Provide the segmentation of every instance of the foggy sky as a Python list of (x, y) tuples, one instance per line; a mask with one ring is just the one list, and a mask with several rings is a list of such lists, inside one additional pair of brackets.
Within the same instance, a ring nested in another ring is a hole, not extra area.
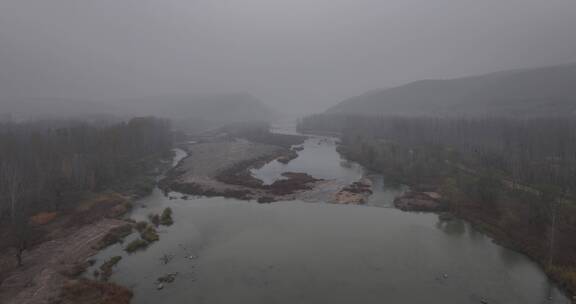
[(76, 98), (86, 100), (105, 100), (151, 96), (238, 92), (250, 92), (271, 106), (283, 111), (300, 113), (318, 111), (349, 97), (374, 89), (388, 87), (426, 78), (448, 78), (508, 69), (548, 65), (576, 61), (576, 0), (0, 0), (0, 100), (11, 98)]

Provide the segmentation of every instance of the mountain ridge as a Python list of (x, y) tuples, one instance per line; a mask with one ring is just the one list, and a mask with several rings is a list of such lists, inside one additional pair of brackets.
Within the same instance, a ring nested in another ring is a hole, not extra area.
[(576, 63), (565, 65), (503, 71), (480, 75), (449, 79), (432, 79), (420, 80), (396, 87), (380, 90), (374, 90), (346, 100), (328, 109), (325, 113), (334, 114), (365, 114), (417, 116), (422, 115), (442, 116), (461, 115), (502, 115), (523, 116), (569, 114), (576, 114)]

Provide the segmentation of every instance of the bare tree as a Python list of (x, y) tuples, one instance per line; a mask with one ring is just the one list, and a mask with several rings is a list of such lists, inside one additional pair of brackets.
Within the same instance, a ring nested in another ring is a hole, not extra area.
[(2, 182), (4, 186), (6, 198), (8, 202), (9, 209), (11, 221), (14, 223), (16, 219), (16, 215), (18, 206), (18, 202), (21, 196), (22, 186), (22, 178), (20, 173), (18, 169), (15, 164), (4, 162), (0, 168), (2, 177)]
[(15, 255), (17, 260), (18, 266), (22, 266), (22, 255), (27, 247), (30, 231), (28, 220), (26, 204), (23, 198), (23, 191), (24, 191), (22, 174), (16, 164), (5, 162), (0, 167), (0, 179), (5, 197), (8, 202), (10, 220), (11, 242), (16, 251)]

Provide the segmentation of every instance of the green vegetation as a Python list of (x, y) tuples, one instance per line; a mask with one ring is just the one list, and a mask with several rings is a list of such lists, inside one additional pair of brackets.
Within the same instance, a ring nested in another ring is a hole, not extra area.
[[(42, 212), (66, 211), (77, 210), (79, 201), (93, 193), (103, 193), (149, 172), (153, 163), (168, 152), (172, 146), (171, 128), (168, 121), (151, 117), (142, 117), (119, 123), (106, 122), (92, 123), (68, 120), (53, 120), (0, 123), (0, 204), (0, 222), (10, 223), (10, 227), (5, 227), (9, 234), (9, 242), (2, 243), (0, 247), (10, 246), (16, 249), (17, 264), (22, 264), (22, 252), (39, 238), (33, 235), (34, 229), (30, 225), (29, 218), (33, 215)], [(110, 214), (105, 207), (96, 207), (72, 219), (71, 224), (85, 224), (102, 217), (114, 217), (128, 210), (130, 206), (126, 205), (111, 209), (116, 214)], [(104, 246), (113, 241), (112, 237), (99, 246)], [(143, 185), (141, 191), (148, 191), (149, 186)]]
[(172, 209), (168, 207), (164, 209), (160, 217), (160, 224), (165, 226), (169, 226), (173, 224), (172, 211)]
[(159, 236), (154, 226), (150, 225), (147, 221), (140, 221), (135, 224), (135, 229), (139, 232), (140, 238), (133, 241), (125, 248), (125, 251), (129, 252), (129, 253), (145, 248), (150, 244), (159, 240)]
[(135, 252), (135, 251), (144, 249), (148, 247), (149, 244), (150, 243), (142, 239), (137, 239), (129, 243), (125, 249), (126, 252), (131, 253)]
[(113, 268), (122, 260), (122, 256), (114, 256), (105, 262), (99, 267), (100, 271), (100, 279), (103, 281), (107, 281), (111, 275), (112, 273)]
[(144, 229), (144, 230), (140, 232), (140, 236), (141, 238), (149, 243), (151, 243), (159, 240), (159, 237), (157, 232), (155, 228), (151, 226), (149, 226)]
[(556, 281), (561, 282), (562, 286), (567, 289), (571, 291), (572, 293), (576, 293), (576, 268), (567, 268), (555, 266), (548, 267), (546, 270)]
[(96, 246), (96, 249), (100, 250), (116, 243), (122, 242), (125, 237), (132, 233), (132, 228), (131, 224), (126, 224), (111, 230), (100, 240)]
[[(169, 226), (173, 224), (174, 222), (172, 217), (172, 213), (173, 213), (171, 208), (168, 207), (163, 210), (161, 214), (148, 214), (148, 218), (151, 223), (156, 227), (160, 225)], [(139, 222), (141, 223), (137, 223), (137, 227), (136, 229), (140, 231), (146, 228), (147, 223), (145, 222)]]

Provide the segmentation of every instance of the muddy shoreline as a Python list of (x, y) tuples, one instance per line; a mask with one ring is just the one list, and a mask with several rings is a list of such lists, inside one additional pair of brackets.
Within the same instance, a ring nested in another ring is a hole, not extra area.
[(73, 208), (36, 216), (43, 219), (42, 222), (32, 223), (34, 231), (38, 234), (37, 238), (23, 254), (23, 266), (17, 268), (13, 250), (7, 249), (0, 252), (0, 303), (16, 304), (23, 303), (29, 304), (68, 303), (101, 303), (104, 298), (107, 303), (129, 303), (132, 293), (129, 289), (112, 283), (83, 279), (79, 277), (90, 265), (90, 258), (108, 245), (121, 241), (121, 237), (114, 235), (118, 230), (132, 230), (132, 223), (122, 218), (132, 207), (132, 202), (150, 194), (156, 185), (155, 177), (169, 168), (170, 164), (166, 159), (149, 160), (151, 171), (118, 184), (107, 192), (86, 194)]
[[(24, 256), (24, 266), (16, 268), (9, 269), (0, 287), (0, 303), (27, 303), (31, 304), (40, 303), (58, 303), (62, 288), (74, 282), (87, 266), (86, 261), (100, 250), (100, 242), (109, 232), (128, 223), (123, 220), (112, 218), (104, 218), (93, 223), (81, 226), (75, 226), (65, 229), (59, 233), (64, 236), (46, 241), (26, 252)], [(13, 262), (13, 257), (9, 255), (1, 257), (8, 262)], [(125, 289), (119, 287), (116, 289)]]
[(504, 229), (498, 225), (498, 221), (493, 219), (492, 214), (486, 212), (486, 210), (472, 206), (463, 207), (456, 209), (450, 208), (449, 203), (437, 197), (430, 197), (428, 192), (409, 191), (403, 195), (396, 198), (394, 203), (395, 207), (407, 212), (430, 212), (445, 215), (449, 218), (455, 216), (470, 223), (475, 229), (491, 237), (494, 243), (522, 254), (539, 265), (549, 279), (559, 286), (573, 303), (576, 303), (576, 281), (562, 274), (571, 270), (568, 267), (564, 269), (550, 268), (545, 264), (548, 259), (545, 253), (548, 249), (537, 239), (532, 239), (531, 235), (537, 235), (539, 232), (535, 231), (531, 234), (523, 230), (513, 231)]

